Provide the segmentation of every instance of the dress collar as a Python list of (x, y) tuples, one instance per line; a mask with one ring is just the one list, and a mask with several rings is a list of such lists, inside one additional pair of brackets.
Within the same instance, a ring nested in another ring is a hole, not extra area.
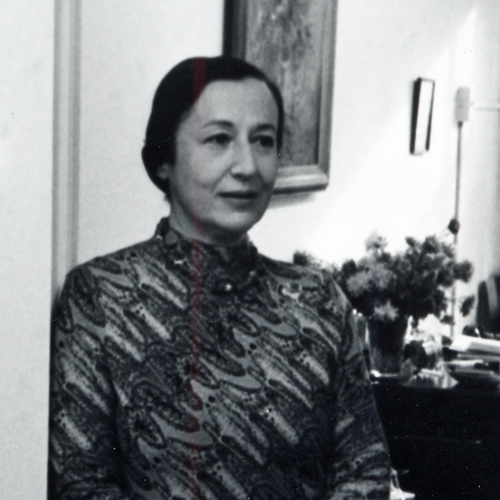
[(247, 237), (237, 244), (232, 246), (219, 246), (207, 244), (197, 240), (188, 238), (172, 228), (168, 218), (163, 218), (157, 226), (154, 237), (162, 240), (168, 250), (167, 257), (181, 272), (189, 273), (191, 281), (196, 280), (205, 288), (217, 293), (229, 293), (241, 291), (253, 283), (256, 275), (257, 258), (258, 254), (257, 250)]

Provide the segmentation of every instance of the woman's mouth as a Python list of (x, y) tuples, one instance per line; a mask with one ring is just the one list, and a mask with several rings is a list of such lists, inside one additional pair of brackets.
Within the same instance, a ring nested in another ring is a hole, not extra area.
[(256, 198), (258, 194), (256, 191), (251, 190), (248, 190), (244, 191), (234, 191), (224, 192), (220, 194), (220, 196), (227, 199), (244, 200), (252, 200)]

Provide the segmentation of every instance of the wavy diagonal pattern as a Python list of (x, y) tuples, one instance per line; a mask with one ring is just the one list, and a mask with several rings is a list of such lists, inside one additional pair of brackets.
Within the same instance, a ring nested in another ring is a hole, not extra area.
[(385, 446), (358, 343), (347, 323), (348, 303), (335, 286), (323, 273), (263, 258), (248, 241), (230, 251), (188, 242), (170, 229), (165, 218), (151, 240), (80, 266), (70, 273), (61, 297), (54, 336), (51, 405), (51, 465), (57, 498), (113, 498), (247, 500), (310, 499), (330, 498), (335, 490), (343, 492), (341, 498), (386, 498), (388, 470)]

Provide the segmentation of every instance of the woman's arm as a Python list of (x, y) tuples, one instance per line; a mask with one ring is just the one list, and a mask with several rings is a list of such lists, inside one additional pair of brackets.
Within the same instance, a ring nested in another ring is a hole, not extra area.
[[(341, 351), (339, 355), (334, 387), (337, 393), (338, 412), (335, 429), (335, 438), (336, 446), (329, 500), (358, 499), (388, 499), (390, 486), (390, 468), (387, 447), (365, 364), (362, 349), (362, 341), (355, 333), (351, 309), (348, 305), (346, 309)], [(345, 300), (342, 293), (341, 300)]]
[(54, 324), (51, 373), (49, 465), (50, 469), (50, 499), (55, 500), (85, 498), (113, 500), (127, 499), (120, 463), (120, 456), (114, 424), (115, 395), (107, 372), (102, 345), (102, 336), (106, 320), (104, 312), (99, 304), (98, 297), (99, 292), (95, 278), (83, 266), (69, 273), (53, 319)]

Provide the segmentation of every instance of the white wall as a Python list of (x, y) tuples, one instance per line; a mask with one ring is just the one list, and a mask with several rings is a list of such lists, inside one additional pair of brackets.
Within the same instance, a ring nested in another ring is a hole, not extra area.
[(11, 500), (44, 499), (46, 492), (47, 414), (51, 268), (52, 134), (54, 6), (51, 0), (19, 0), (3, 3), (0, 21), (0, 157), (0, 216), (2, 231), (2, 240), (0, 244), (0, 302), (1, 306), (0, 347), (0, 497)]
[(222, 47), (222, 18), (223, 0), (106, 0), (86, 0), (82, 5), (81, 81), (80, 192), (78, 261), (81, 262), (151, 236), (160, 217), (168, 214), (168, 207), (161, 192), (151, 183), (142, 164), (141, 151), (153, 96), (157, 86), (168, 70), (183, 59), (198, 55), (219, 55)]
[[(453, 214), (457, 130), (453, 118), (455, 92), (459, 85), (470, 80), (470, 52), (475, 41), (463, 36), (463, 32), (480, 1), (468, 0), (419, 1), (381, 0), (374, 2), (363, 0), (340, 0), (338, 13), (331, 158), (331, 183), (327, 191), (313, 195), (307, 202), (273, 210), (254, 234), (272, 255), (289, 258), (294, 248), (303, 248), (325, 259), (340, 262), (345, 258), (361, 254), (364, 250), (364, 240), (375, 229), (387, 237), (392, 245), (402, 247), (406, 235), (422, 236), (442, 231)], [(422, 156), (410, 155), (409, 149), (412, 83), (418, 76), (436, 80), (436, 89), (430, 151)], [(485, 15), (480, 19), (475, 17), (472, 29), (483, 30), (488, 23), (493, 27), (496, 20)], [(288, 228), (292, 220), (294, 229), (291, 237)]]
[[(461, 257), (468, 258), (475, 264), (475, 274), (469, 286), (461, 286), (460, 293), (471, 293), (477, 291), (477, 284), (494, 272), (500, 273), (500, 110), (477, 110), (473, 107), (470, 121), (464, 124), (463, 166), (460, 215), (462, 226), (459, 244), (459, 253)], [(498, 30), (500, 23), (500, 2), (484, 0), (476, 3), (476, 8), (470, 16), (470, 31), (474, 30), (474, 43), (468, 55), (474, 55), (470, 62), (469, 82), (473, 92), (472, 100), (479, 104), (500, 104), (500, 34)]]

